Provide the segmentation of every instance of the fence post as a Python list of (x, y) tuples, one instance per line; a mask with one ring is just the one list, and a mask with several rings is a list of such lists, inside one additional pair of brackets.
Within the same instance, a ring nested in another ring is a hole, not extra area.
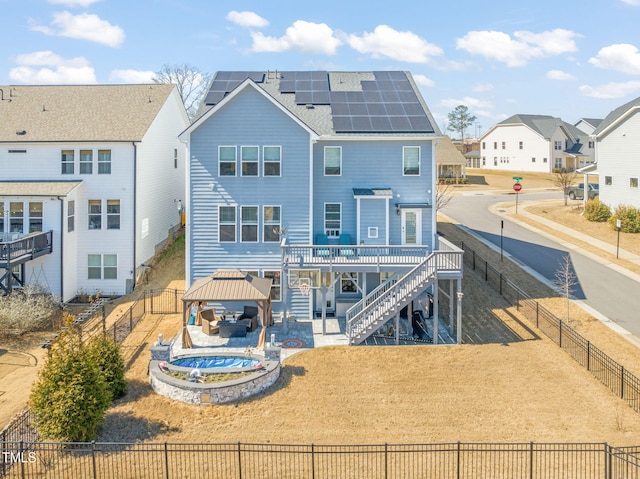
[(129, 309), (129, 332), (133, 331), (133, 307), (132, 305)]
[(612, 461), (611, 448), (605, 441), (604, 445), (605, 459), (605, 477), (608, 479), (612, 479)]
[(92, 460), (93, 474), (93, 478), (96, 479), (97, 477), (96, 457), (95, 456), (95, 441), (91, 441), (92, 453)]
[(517, 287), (516, 289), (516, 308), (518, 312), (519, 310), (519, 299), (520, 301), (519, 295), (519, 291), (520, 291)]
[(621, 399), (624, 399), (624, 395), (625, 375), (625, 370), (624, 366), (621, 366), (621, 374), (620, 391), (621, 389), (620, 395)]
[(587, 370), (590, 371), (590, 342), (588, 339), (587, 344)]
[(384, 472), (385, 470), (384, 475), (385, 479), (388, 479), (388, 443), (385, 442), (384, 447)]
[(560, 320), (559, 325), (559, 347), (562, 348), (562, 328), (563, 322), (564, 321)]
[(154, 296), (153, 291), (151, 291), (150, 298), (150, 313), (153, 314), (154, 312)]
[[(21, 479), (25, 479), (25, 462), (24, 460), (20, 460), (21, 472)], [(20, 443), (19, 458), (23, 458), (24, 456), (24, 441), (21, 439)]]
[(503, 276), (501, 272), (499, 275), (499, 293), (501, 297), (503, 294), (502, 281), (503, 283)]
[(315, 479), (315, 450), (313, 442), (311, 445), (311, 457), (312, 475), (312, 479)]
[(457, 479), (460, 479), (461, 469), (460, 465), (461, 449), (461, 444), (459, 440), (457, 443), (457, 447), (456, 462), (457, 462), (456, 466), (457, 470), (456, 471), (456, 475)]
[(488, 262), (489, 261), (485, 260), (485, 281), (488, 281)]
[(530, 444), (530, 459), (529, 478), (532, 479), (533, 479), (533, 474), (534, 466), (533, 468), (534, 452), (533, 441), (531, 441)]
[(166, 440), (164, 443), (164, 449), (165, 469), (165, 479), (169, 479), (169, 471), (168, 452), (168, 446)]
[(536, 328), (540, 329), (539, 328), (539, 304), (536, 300)]
[(238, 463), (239, 479), (242, 479), (242, 469), (241, 450), (241, 444), (242, 443), (238, 442)]
[(476, 266), (476, 255), (475, 250), (472, 250), (472, 257), (473, 269), (475, 272)]
[(178, 291), (176, 287), (174, 290), (174, 313), (178, 313)]

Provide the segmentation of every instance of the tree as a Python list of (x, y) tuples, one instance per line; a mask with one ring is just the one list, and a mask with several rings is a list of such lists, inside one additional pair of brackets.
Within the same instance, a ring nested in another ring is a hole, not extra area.
[(575, 171), (568, 172), (563, 169), (555, 173), (554, 184), (558, 187), (562, 189), (564, 196), (564, 205), (567, 206), (568, 202), (568, 191), (569, 187), (573, 184), (576, 178), (577, 174)]
[(156, 72), (153, 81), (156, 83), (176, 85), (190, 120), (194, 119), (211, 80), (211, 74), (202, 72), (197, 68), (187, 64), (175, 65), (170, 65), (164, 64), (160, 71)]
[(447, 183), (445, 184), (438, 182), (435, 189), (435, 200), (436, 212), (440, 210), (449, 204), (452, 199), (451, 188), (451, 184)]
[(574, 271), (570, 256), (567, 252), (560, 261), (554, 277), (553, 282), (559, 289), (566, 300), (567, 314), (567, 321), (569, 321), (569, 316), (570, 298), (575, 289), (575, 287), (578, 283), (577, 277)]
[(465, 130), (475, 122), (477, 118), (469, 113), (468, 106), (462, 105), (458, 105), (453, 111), (448, 114), (449, 123), (447, 129), (448, 131), (459, 132), (461, 140), (464, 144), (464, 136)]

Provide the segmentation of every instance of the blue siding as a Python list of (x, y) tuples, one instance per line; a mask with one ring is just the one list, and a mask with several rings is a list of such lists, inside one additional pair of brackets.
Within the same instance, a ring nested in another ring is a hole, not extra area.
[[(342, 232), (350, 234), (354, 239), (357, 235), (356, 201), (353, 194), (353, 188), (392, 188), (394, 195), (389, 204), (390, 232), (390, 244), (395, 245), (401, 244), (401, 217), (396, 214), (395, 203), (425, 203), (429, 197), (427, 191), (432, 189), (431, 183), (433, 163), (431, 141), (379, 141), (319, 142), (314, 145), (314, 235), (324, 232), (324, 203), (342, 203)], [(403, 146), (421, 146), (421, 174), (417, 176), (403, 176)], [(324, 146), (342, 146), (342, 165), (341, 176), (324, 176)], [(434, 208), (424, 208), (422, 222), (422, 242), (431, 247), (433, 242), (433, 237), (431, 215), (435, 214)]]
[[(360, 243), (367, 245), (386, 245), (386, 213), (387, 203), (386, 199), (360, 199)], [(378, 238), (369, 238), (369, 227), (374, 227), (378, 228)]]

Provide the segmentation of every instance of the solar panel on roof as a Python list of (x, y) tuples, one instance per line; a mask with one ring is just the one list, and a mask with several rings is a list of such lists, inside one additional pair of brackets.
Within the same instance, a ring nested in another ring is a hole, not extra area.
[(392, 131), (397, 132), (406, 132), (411, 131), (411, 124), (407, 116), (393, 116), (389, 117)]
[(383, 132), (386, 131), (391, 131), (391, 124), (390, 117), (378, 116), (371, 116), (371, 124), (373, 131)]
[(350, 114), (353, 116), (368, 116), (368, 111), (367, 104), (365, 103), (351, 103), (349, 106)]
[(352, 125), (350, 117), (338, 116), (333, 116), (333, 127), (336, 132), (347, 132), (352, 131)]
[(360, 132), (367, 132), (372, 131), (371, 121), (370, 117), (366, 116), (352, 116), (351, 119), (352, 123), (353, 131)]
[(387, 111), (384, 104), (380, 103), (367, 103), (366, 105), (369, 115), (374, 116), (387, 116)]

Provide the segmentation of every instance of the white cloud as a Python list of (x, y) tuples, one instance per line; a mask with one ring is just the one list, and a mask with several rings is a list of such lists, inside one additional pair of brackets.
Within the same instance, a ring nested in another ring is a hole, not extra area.
[(27, 54), (22, 54), (17, 56), (14, 60), (19, 66), (11, 69), (9, 73), (10, 79), (18, 83), (35, 84), (89, 84), (96, 83), (95, 71), (84, 57), (78, 57), (70, 59), (65, 59), (50, 51), (40, 51)]
[(416, 84), (422, 87), (433, 87), (435, 86), (435, 82), (429, 78), (423, 75), (418, 74), (414, 75), (413, 74), (414, 81), (415, 79)]
[(52, 23), (55, 28), (35, 25), (30, 29), (49, 35), (66, 37), (87, 40), (103, 44), (112, 47), (118, 47), (124, 42), (125, 34), (122, 28), (115, 26), (95, 15), (86, 13), (74, 15), (66, 11), (54, 13)]
[(128, 69), (124, 70), (113, 70), (110, 74), (109, 79), (110, 81), (127, 83), (131, 84), (142, 83), (153, 83), (153, 78), (157, 75), (152, 71), (143, 71)]
[(595, 87), (584, 85), (579, 87), (580, 92), (585, 96), (602, 99), (613, 99), (625, 97), (640, 90), (640, 81), (630, 81), (626, 82), (612, 82)]
[(266, 36), (259, 32), (255, 32), (251, 33), (253, 41), (252, 52), (281, 52), (295, 49), (305, 53), (315, 54), (334, 55), (338, 46), (342, 43), (339, 39), (335, 37), (332, 29), (327, 25), (323, 23), (319, 24), (298, 20), (286, 29), (285, 35), (279, 38)]
[(622, 0), (622, 2), (633, 6), (640, 6), (640, 0)]
[(485, 83), (481, 84), (477, 84), (472, 87), (472, 91), (480, 93), (485, 92), (491, 91), (494, 89), (494, 85), (489, 83)]
[(87, 7), (92, 4), (97, 2), (101, 0), (48, 0), (48, 3), (52, 4), (63, 5), (69, 7), (73, 7), (77, 6), (82, 7)]
[(474, 109), (489, 109), (493, 108), (493, 104), (491, 102), (467, 96), (462, 99), (445, 99), (441, 100), (440, 104), (444, 107), (450, 108), (454, 108), (460, 105), (464, 105), (468, 107), (472, 114)]
[(551, 70), (546, 73), (546, 78), (552, 80), (574, 80), (576, 79), (574, 75), (564, 72), (560, 70)]
[(438, 56), (443, 54), (442, 49), (436, 45), (432, 44), (415, 34), (409, 31), (400, 32), (386, 25), (378, 25), (373, 32), (365, 32), (361, 37), (353, 34), (348, 36), (348, 42), (351, 47), (360, 53), (370, 55), (374, 58), (379, 58), (386, 57), (398, 61), (402, 61), (412, 63), (429, 63), (432, 56)]
[(457, 48), (464, 50), (473, 55), (478, 55), (504, 63), (511, 67), (525, 66), (533, 58), (540, 58), (559, 55), (565, 53), (577, 51), (577, 46), (574, 39), (582, 35), (561, 28), (540, 33), (534, 33), (526, 31), (515, 32), (512, 37), (506, 33), (495, 31), (471, 31), (461, 38), (457, 38)]
[(237, 12), (239, 11), (231, 11), (227, 14), (226, 19), (238, 25), (245, 27), (255, 27), (259, 28), (268, 26), (269, 22), (265, 19), (257, 14), (253, 12), (247, 11)]
[(598, 68), (617, 71), (636, 75), (640, 74), (640, 53), (634, 45), (628, 44), (615, 44), (603, 48), (598, 52), (597, 56), (589, 59), (589, 63)]

